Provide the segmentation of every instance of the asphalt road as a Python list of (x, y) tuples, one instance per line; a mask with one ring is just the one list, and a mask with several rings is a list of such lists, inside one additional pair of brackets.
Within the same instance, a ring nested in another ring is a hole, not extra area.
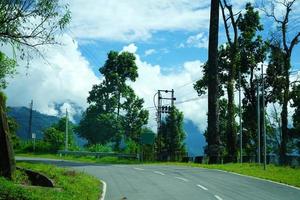
[(134, 200), (300, 200), (300, 190), (290, 187), (270, 182), (237, 175), (221, 171), (197, 168), (177, 166), (155, 165), (103, 165), (76, 163), (56, 160), (31, 158), (17, 158), (24, 160), (41, 161), (65, 167), (71, 167), (92, 175), (106, 182), (107, 188), (105, 200), (119, 200), (123, 199)]

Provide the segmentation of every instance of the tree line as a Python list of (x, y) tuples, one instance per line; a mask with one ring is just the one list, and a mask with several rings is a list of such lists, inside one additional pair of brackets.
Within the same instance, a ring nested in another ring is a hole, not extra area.
[[(220, 158), (223, 157), (229, 162), (236, 162), (238, 156), (241, 152), (238, 149), (239, 140), (238, 135), (238, 125), (236, 121), (238, 110), (235, 104), (235, 92), (241, 88), (243, 92), (242, 106), (243, 144), (244, 155), (251, 156), (257, 156), (257, 127), (263, 128), (263, 122), (265, 117), (266, 123), (267, 141), (268, 153), (280, 155), (280, 163), (284, 164), (288, 163), (288, 153), (293, 153), (299, 144), (300, 133), (298, 117), (299, 103), (299, 86), (298, 81), (291, 80), (291, 75), (293, 67), (291, 63), (291, 58), (294, 47), (298, 44), (300, 32), (290, 30), (290, 25), (289, 20), (295, 4), (295, 0), (275, 1), (269, 1), (261, 6), (260, 10), (275, 23), (278, 29), (267, 38), (263, 39), (262, 32), (264, 28), (261, 22), (260, 12), (250, 3), (246, 3), (244, 10), (234, 14), (234, 7), (226, 0), (212, 0), (212, 5), (215, 4), (211, 19), (212, 21), (214, 15), (219, 15), (218, 9), (220, 8), (226, 36), (226, 43), (209, 50), (214, 52), (214, 63), (209, 59), (207, 63), (203, 66), (205, 75), (193, 85), (199, 96), (206, 93), (208, 87), (209, 105), (214, 105), (218, 112), (209, 109), (208, 116), (214, 115), (214, 118), (208, 117), (208, 129), (205, 135), (208, 143), (206, 150), (207, 154), (211, 157), (212, 162), (220, 162)], [(264, 80), (265, 87), (264, 94), (266, 104), (262, 105), (262, 95), (257, 96), (257, 87), (261, 86)], [(256, 116), (266, 107), (273, 107), (273, 112), (267, 112), (266, 116), (262, 116), (258, 123)], [(288, 111), (289, 105), (295, 109), (293, 116), (292, 127), (288, 121)], [(283, 7), (283, 13), (280, 17), (275, 11), (277, 5)], [(261, 69), (262, 65), (267, 65), (267, 69), (263, 72), (265, 77), (263, 80), (261, 77)], [(210, 85), (216, 85), (216, 76), (219, 84), (212, 90), (209, 89)], [(260, 110), (257, 110), (257, 102), (260, 102)], [(213, 100), (210, 93), (212, 93), (216, 96)], [(210, 37), (209, 43), (214, 43), (217, 41), (212, 41)], [(211, 70), (216, 67), (215, 71)], [(288, 36), (291, 40), (287, 40)]]

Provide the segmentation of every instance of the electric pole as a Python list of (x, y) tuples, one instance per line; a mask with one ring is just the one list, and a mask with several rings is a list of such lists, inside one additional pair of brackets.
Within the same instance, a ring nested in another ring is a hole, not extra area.
[(33, 105), (33, 100), (31, 100), (30, 107), (29, 123), (28, 134), (28, 139), (32, 139), (32, 132), (31, 134), (32, 130), (32, 119)]
[[(174, 106), (174, 102), (176, 99), (174, 96), (174, 91), (173, 89), (171, 90), (158, 90), (157, 95), (157, 134), (161, 134), (157, 137), (161, 137), (159, 138), (158, 151), (158, 155), (159, 159), (160, 159), (162, 148), (162, 136), (160, 131), (161, 125), (161, 119), (162, 113), (170, 113), (171, 109), (170, 106), (163, 106), (162, 104), (162, 100), (169, 100), (171, 101), (171, 105), (172, 107)], [(171, 93), (171, 97), (164, 97), (163, 98), (162, 93)]]
[(174, 89), (172, 89), (171, 92), (171, 105), (173, 108), (174, 104), (174, 99), (175, 101), (174, 94)]
[(242, 127), (242, 116), (241, 103), (242, 105), (241, 98), (241, 73), (239, 70), (239, 117), (240, 133), (240, 162), (243, 163), (243, 145), (242, 141), (243, 143)]
[(65, 151), (69, 150), (68, 149), (68, 112), (66, 108), (66, 120), (65, 135)]
[(258, 77), (256, 78), (257, 80), (257, 135), (258, 139), (257, 144), (258, 142), (257, 146), (258, 150), (257, 149), (258, 161), (259, 165), (261, 162), (261, 155), (260, 144), (261, 146), (260, 141), (261, 137), (260, 128), (260, 113), (261, 115), (260, 110), (260, 96), (259, 98), (260, 93), (259, 92), (260, 88), (259, 84)]
[(263, 62), (261, 68), (262, 84), (262, 98), (263, 114), (262, 118), (263, 122), (263, 129), (264, 145), (264, 170), (266, 170), (266, 132), (265, 117), (265, 99), (264, 95), (265, 91), (264, 81)]

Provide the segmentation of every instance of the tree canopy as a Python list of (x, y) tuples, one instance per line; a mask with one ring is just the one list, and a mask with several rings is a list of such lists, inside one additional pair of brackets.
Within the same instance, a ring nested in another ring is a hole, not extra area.
[(85, 112), (78, 128), (78, 131), (80, 135), (88, 140), (91, 144), (99, 143), (104, 144), (108, 142), (114, 142), (117, 149), (122, 139), (128, 140), (129, 139), (137, 142), (139, 141), (142, 128), (147, 123), (148, 117), (148, 111), (143, 108), (144, 100), (136, 96), (133, 89), (127, 84), (131, 81), (135, 81), (138, 76), (136, 63), (134, 54), (127, 52), (118, 52), (112, 51), (108, 53), (108, 57), (103, 67), (99, 69), (100, 72), (103, 76), (103, 80), (99, 85), (94, 85), (87, 100), (90, 105)]

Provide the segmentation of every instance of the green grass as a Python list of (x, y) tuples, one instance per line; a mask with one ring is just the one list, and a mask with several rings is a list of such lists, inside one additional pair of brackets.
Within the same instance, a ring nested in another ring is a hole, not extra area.
[(286, 184), (298, 187), (300, 187), (300, 168), (296, 168), (286, 167), (271, 165), (267, 165), (266, 170), (263, 169), (263, 165), (261, 165), (250, 163), (239, 164), (241, 163), (219, 164), (210, 165), (206, 164), (199, 164), (191, 163), (165, 162), (167, 163), (162, 163), (160, 164), (187, 166), (204, 168), (213, 169), (217, 169), (226, 171), (230, 172), (234, 172), (240, 174), (256, 177)]
[(60, 156), (57, 154), (49, 154), (31, 153), (27, 153), (25, 154), (18, 154), (15, 156), (30, 157), (45, 158), (56, 159), (60, 159), (72, 161), (88, 163), (110, 164), (139, 164), (141, 163), (137, 160), (132, 160), (114, 157), (106, 157), (96, 158), (93, 156), (73, 156), (69, 155), (65, 156)]
[(79, 200), (85, 199), (94, 200), (99, 199), (101, 191), (101, 182), (97, 179), (91, 176), (87, 175), (82, 172), (60, 168), (51, 165), (39, 164), (35, 164), (23, 162), (17, 164), (18, 166), (40, 172), (44, 174), (52, 180), (54, 181), (55, 186), (54, 188), (50, 188), (34, 186), (30, 186), (30, 183), (24, 174), (17, 170), (16, 176), (14, 181), (9, 181), (1, 177), (0, 178), (0, 199), (13, 200), (37, 200), (41, 199), (58, 200), (70, 199)]

